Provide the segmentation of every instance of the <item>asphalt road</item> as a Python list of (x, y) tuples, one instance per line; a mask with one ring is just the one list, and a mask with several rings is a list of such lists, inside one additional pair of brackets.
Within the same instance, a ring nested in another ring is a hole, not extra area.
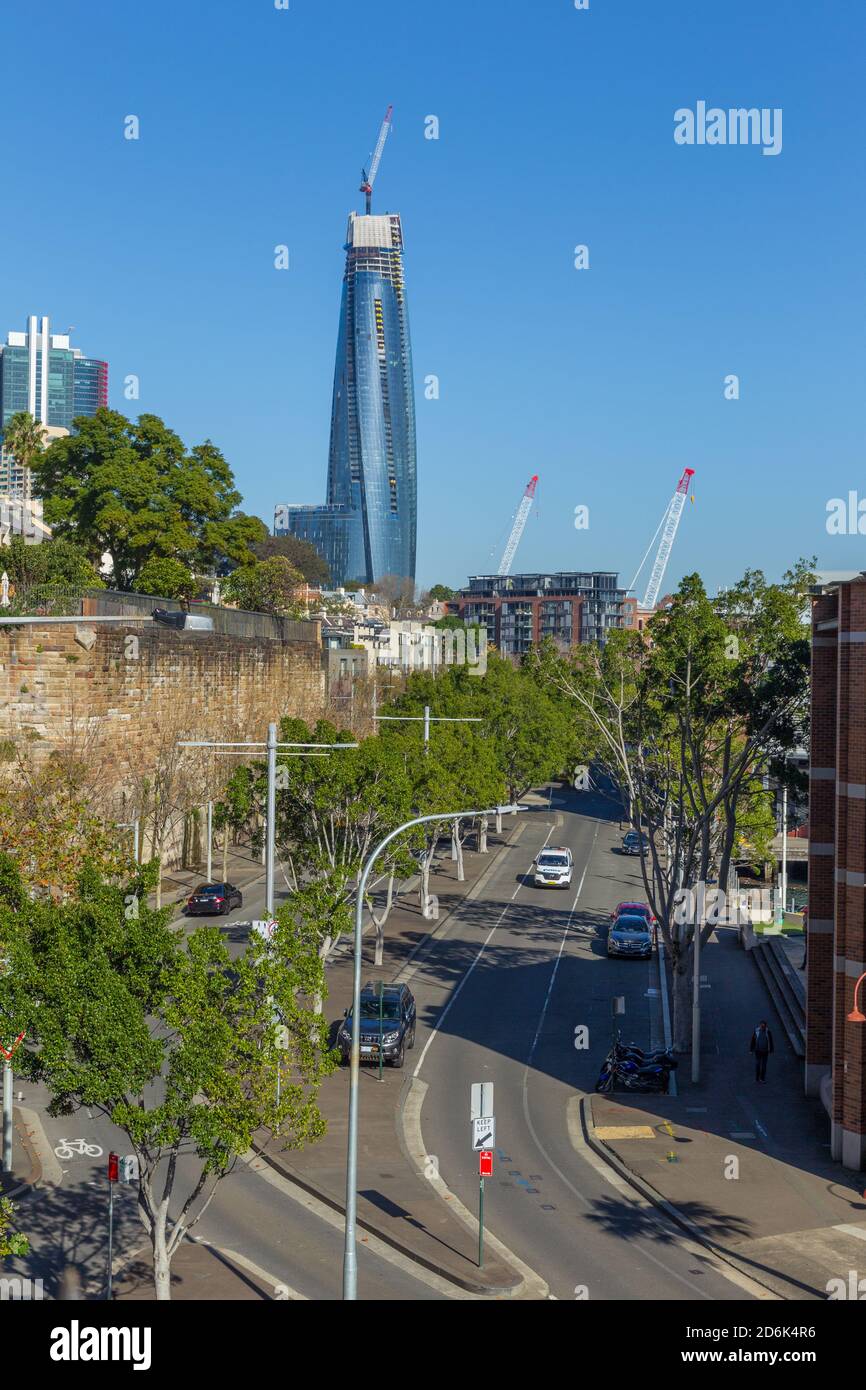
[[(485, 1225), (546, 1282), (557, 1299), (741, 1299), (747, 1295), (658, 1213), (612, 1184), (595, 1155), (576, 1147), (569, 1132), (569, 1104), (579, 1092), (591, 1092), (611, 1036), (611, 996), (626, 996), (625, 1037), (643, 1046), (656, 1045), (657, 991), (657, 962), (606, 958), (605, 932), (610, 911), (619, 900), (644, 897), (638, 861), (615, 853), (622, 836), (608, 800), (596, 794), (556, 790), (550, 811), (539, 809), (527, 815), (527, 829), (489, 883), (484, 897), (461, 911), (461, 922), (430, 954), (410, 982), (419, 1004), (418, 1058), (414, 1074), (429, 1086), (420, 1117), (426, 1150), (438, 1158), (440, 1176), (472, 1212), (478, 1205), (477, 1161), (469, 1142), (469, 1084), (492, 1080), (495, 1090), (496, 1134), (495, 1172), (485, 1189)], [(534, 889), (526, 872), (544, 842), (569, 845), (575, 860), (574, 881), (569, 891)], [(575, 1028), (589, 1027), (589, 1050), (575, 1048)]]

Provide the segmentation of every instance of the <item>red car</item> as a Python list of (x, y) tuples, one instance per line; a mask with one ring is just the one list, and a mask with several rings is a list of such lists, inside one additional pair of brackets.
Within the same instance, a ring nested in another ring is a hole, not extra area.
[(619, 916), (623, 914), (644, 916), (652, 927), (657, 926), (657, 920), (648, 904), (639, 902), (620, 902), (611, 914), (611, 923), (615, 922)]

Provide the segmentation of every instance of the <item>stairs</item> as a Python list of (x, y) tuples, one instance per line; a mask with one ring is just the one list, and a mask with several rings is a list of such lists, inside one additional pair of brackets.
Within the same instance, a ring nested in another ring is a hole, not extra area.
[(804, 984), (798, 973), (793, 969), (784, 946), (778, 937), (770, 936), (757, 941), (749, 953), (755, 962), (769, 993), (783, 1027), (797, 1056), (805, 1058), (806, 1046), (806, 998)]

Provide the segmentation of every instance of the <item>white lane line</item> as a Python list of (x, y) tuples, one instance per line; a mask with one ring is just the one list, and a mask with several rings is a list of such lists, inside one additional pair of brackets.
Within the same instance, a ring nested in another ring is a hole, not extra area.
[[(358, 1236), (362, 1247), (394, 1266), (411, 1279), (424, 1284), (451, 1300), (475, 1300), (481, 1297), (459, 1287), (411, 1259), (370, 1232), (364, 1231)], [(245, 1163), (265, 1181), (340, 1233), (345, 1229), (345, 1216), (295, 1185), (251, 1150), (241, 1157)]]
[(592, 854), (597, 839), (600, 822), (596, 822), (596, 828), (589, 854), (565, 927), (557, 956), (554, 965), (538, 1024), (530, 1049), (526, 1065), (527, 1071), (532, 1062), (539, 1037), (543, 1026), (562, 955), (580, 895), (582, 890)]
[[(531, 1120), (528, 1101), (528, 1079), (531, 1065), (548, 1007), (560, 961), (593, 854), (601, 822), (596, 820), (596, 828), (583, 873), (565, 927), (538, 1025), (524, 1069), (522, 1091), (524, 1120), (535, 1145), (545, 1161), (563, 1183), (586, 1207), (591, 1208), (594, 1204), (577, 1188), (552, 1159), (541, 1142)], [(700, 1297), (712, 1302), (712, 1295), (702, 1290), (667, 1265), (652, 1252), (640, 1246), (640, 1254)], [(631, 1205), (648, 1207), (648, 1220), (668, 1237), (670, 1229), (658, 1219), (649, 1203), (636, 1200), (630, 1189), (620, 1180), (613, 1186), (624, 1189), (620, 1194), (627, 1197)], [(607, 1169), (588, 1148), (583, 1156), (596, 1168)], [(617, 1177), (606, 1169), (604, 1176)]]
[[(523, 885), (522, 881), (517, 886), (510, 901), (505, 906), (480, 947), (472, 963), (451, 996), (444, 1009), (432, 1026), (413, 1073), (413, 1078), (418, 1078), (426, 1056), (437, 1034), (453, 1006), (480, 960), (487, 946), (508, 912), (512, 902)], [(553, 826), (548, 831), (544, 844), (546, 844), (552, 833)]]

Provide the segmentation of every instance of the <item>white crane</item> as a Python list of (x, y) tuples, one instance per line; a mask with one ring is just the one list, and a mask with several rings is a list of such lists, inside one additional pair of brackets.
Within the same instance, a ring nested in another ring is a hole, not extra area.
[(658, 527), (643, 558), (630, 588), (634, 588), (635, 584), (657, 535), (662, 531), (662, 536), (641, 607), (645, 609), (652, 609), (656, 604), (666, 570), (688, 492), (691, 478), (694, 474), (695, 470), (686, 467)]
[(497, 572), (500, 577), (508, 575), (526, 523), (534, 498), (538, 475), (533, 475), (526, 488), (522, 498)]
[(386, 112), (371, 161), (369, 171), (362, 170), (363, 181), (360, 190), (366, 194), (366, 215), (371, 215), (372, 186), (376, 176), (391, 123), (393, 106), (389, 105)]

